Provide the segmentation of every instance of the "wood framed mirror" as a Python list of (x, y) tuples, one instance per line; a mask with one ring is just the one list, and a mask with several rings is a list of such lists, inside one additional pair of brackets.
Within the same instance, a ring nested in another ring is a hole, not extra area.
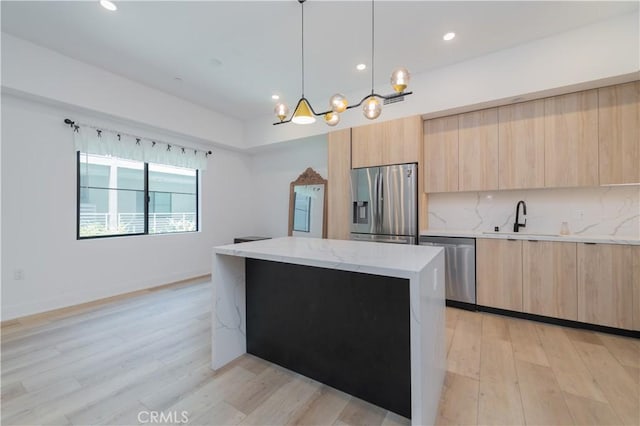
[(290, 183), (289, 223), (288, 232), (288, 236), (326, 238), (327, 234), (327, 180), (310, 167), (309, 167), (294, 181)]

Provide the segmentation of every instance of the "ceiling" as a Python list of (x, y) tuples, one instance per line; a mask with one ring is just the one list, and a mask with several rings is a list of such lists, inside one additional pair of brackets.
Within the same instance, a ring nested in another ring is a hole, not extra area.
[[(110, 12), (102, 8), (97, 1), (71, 2), (1, 1), (1, 22), (3, 31), (233, 117), (245, 120), (272, 113), (274, 103), (270, 96), (276, 92), (291, 107), (301, 95), (300, 34), (300, 4), (294, 0), (280, 1), (197, 1), (116, 2), (118, 11)], [(413, 75), (637, 10), (639, 2), (599, 2), (501, 1), (493, 2), (375, 1), (375, 90), (383, 94), (390, 93), (389, 76), (393, 68), (403, 64)], [(371, 82), (371, 3), (367, 1), (340, 1), (310, 0), (305, 3), (305, 94), (317, 110), (323, 109), (332, 93), (369, 92)], [(452, 42), (443, 42), (442, 35), (453, 30), (458, 35)], [(356, 71), (355, 65), (362, 62), (370, 66), (364, 72)]]

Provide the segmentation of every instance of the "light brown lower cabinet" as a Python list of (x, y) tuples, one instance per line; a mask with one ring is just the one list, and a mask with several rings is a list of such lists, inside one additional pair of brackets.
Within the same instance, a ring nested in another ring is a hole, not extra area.
[(640, 246), (603, 244), (592, 244), (578, 243), (577, 255), (578, 265), (578, 321), (625, 329), (640, 329)]
[(523, 308), (522, 299), (522, 240), (485, 239), (476, 239), (476, 267), (477, 301), (479, 305), (521, 312)]
[(577, 276), (576, 243), (537, 241), (523, 241), (522, 255), (523, 271), (523, 312), (576, 321), (578, 320), (577, 292)]
[(477, 301), (479, 305), (599, 325), (630, 330), (640, 330), (640, 246), (626, 245), (491, 239), (476, 239), (476, 265)]

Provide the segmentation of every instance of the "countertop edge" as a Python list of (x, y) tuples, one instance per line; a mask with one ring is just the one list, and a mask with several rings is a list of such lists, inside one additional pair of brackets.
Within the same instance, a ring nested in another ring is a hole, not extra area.
[(601, 236), (584, 236), (572, 234), (563, 236), (561, 235), (546, 235), (526, 234), (520, 235), (513, 233), (488, 233), (473, 231), (441, 230), (426, 230), (420, 232), (420, 236), (462, 237), (473, 238), (504, 239), (529, 240), (561, 242), (589, 243), (604, 244), (635, 245), (640, 245), (640, 238), (635, 239), (631, 237)]
[[(276, 244), (278, 239), (219, 246), (213, 248), (213, 253), (217, 254), (278, 262), (297, 264), (301, 265), (369, 274), (410, 279), (417, 277), (433, 260), (438, 253), (430, 253), (424, 259), (424, 263), (419, 267), (395, 267), (388, 265), (380, 266), (365, 262), (361, 263), (351, 259), (345, 259), (338, 250), (335, 259), (315, 258), (311, 255), (284, 253), (280, 250), (262, 246)], [(367, 246), (376, 243), (366, 242)], [(326, 242), (331, 240), (323, 240)]]
[(312, 259), (304, 258), (297, 258), (271, 255), (259, 253), (220, 251), (214, 251), (215, 254), (261, 260), (284, 263), (288, 263), (305, 266), (315, 267), (361, 273), (382, 276), (387, 276), (397, 278), (410, 279), (415, 277), (421, 271), (394, 270), (383, 268), (378, 268), (366, 265), (359, 265), (347, 263), (332, 263), (324, 261), (316, 261)]

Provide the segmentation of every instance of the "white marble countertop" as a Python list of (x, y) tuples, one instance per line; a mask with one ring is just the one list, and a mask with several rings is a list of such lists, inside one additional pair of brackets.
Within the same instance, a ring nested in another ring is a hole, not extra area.
[(485, 238), (506, 239), (531, 240), (566, 242), (573, 242), (615, 244), (640, 245), (640, 237), (636, 238), (631, 237), (604, 235), (581, 235), (571, 234), (567, 235), (551, 234), (540, 234), (521, 232), (517, 233), (509, 232), (493, 232), (465, 230), (425, 230), (420, 232), (420, 236), (434, 236), (457, 237)]
[(420, 271), (438, 254), (441, 248), (433, 247), (341, 240), (292, 237), (279, 238), (215, 247), (214, 253), (250, 258), (342, 270), (403, 278), (408, 278)]

